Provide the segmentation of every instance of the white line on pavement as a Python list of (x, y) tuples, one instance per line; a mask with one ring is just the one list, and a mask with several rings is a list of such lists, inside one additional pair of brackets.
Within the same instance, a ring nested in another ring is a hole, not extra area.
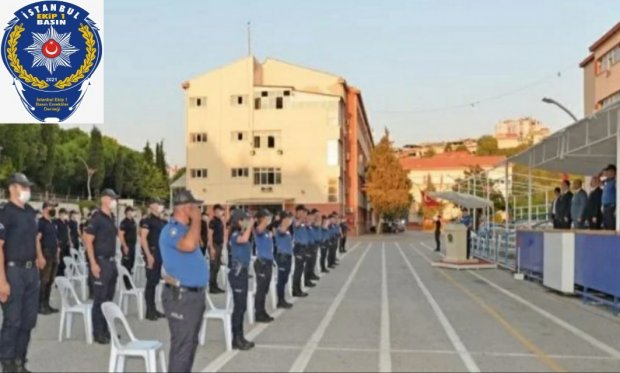
[(593, 346), (608, 354), (613, 358), (620, 359), (620, 351), (617, 350), (580, 329), (572, 325), (526, 300), (491, 281), (485, 277), (471, 271), (467, 272), (512, 299), (524, 305), (561, 327), (565, 329), (589, 343)]
[[(232, 351), (227, 351), (221, 354), (203, 369), (202, 372), (217, 372), (221, 369), (240, 352), (237, 350)], [(256, 339), (270, 324), (261, 324), (256, 326), (246, 334), (247, 339), (252, 340)], [(354, 246), (347, 251), (342, 257), (343, 258), (352, 253), (358, 248), (361, 242), (357, 242)], [(278, 309), (272, 316), (275, 320), (286, 311), (282, 309)], [(293, 298), (289, 303), (295, 304), (298, 298)]]
[(307, 366), (313, 354), (317, 348), (326, 330), (334, 316), (336, 311), (343, 299), (369, 250), (373, 243), (369, 243), (364, 252), (358, 260), (345, 283), (338, 294), (334, 299), (327, 312), (316, 330), (310, 338), (297, 358), (291, 367), (290, 372), (303, 372)]
[(451, 342), (465, 366), (470, 373), (481, 372), (471, 355), (462, 342), (460, 338), (440, 307), (413, 267), (411, 263), (406, 256), (398, 242), (395, 243), (399, 251), (410, 271), (427, 300)]
[(385, 248), (385, 241), (382, 244), (382, 298), (381, 321), (380, 346), (379, 371), (382, 372), (391, 372), (392, 369), (391, 358), (390, 324), (388, 291), (387, 280), (387, 272)]
[(436, 252), (439, 255), (443, 257), (445, 257), (445, 254), (442, 252), (437, 252), (429, 245), (424, 242), (420, 242), (421, 245), (425, 247), (430, 251), (432, 252)]

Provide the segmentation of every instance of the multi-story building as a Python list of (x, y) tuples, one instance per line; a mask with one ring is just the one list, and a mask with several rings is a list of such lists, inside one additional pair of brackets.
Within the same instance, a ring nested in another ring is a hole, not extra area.
[(580, 65), (584, 72), (584, 112), (587, 116), (599, 110), (620, 100), (620, 21), (611, 29), (594, 43), (589, 48), (590, 53), (587, 58), (582, 61)]
[(428, 142), (416, 144), (411, 144), (405, 145), (397, 151), (399, 156), (404, 157), (415, 157), (419, 158), (424, 156), (431, 152), (435, 154), (441, 154), (447, 151), (461, 151), (464, 149), (471, 153), (475, 153), (477, 150), (477, 140), (473, 139), (461, 139), (461, 140), (434, 142)]
[(539, 142), (550, 135), (550, 129), (544, 126), (537, 120), (529, 117), (528, 117), (512, 120), (506, 120), (502, 121), (496, 125), (494, 137), (497, 139), (498, 147), (500, 149), (505, 149), (517, 147), (524, 144), (530, 143), (535, 144)]
[(219, 203), (232, 207), (283, 209), (292, 210), (297, 203), (327, 213), (336, 212), (345, 214), (354, 233), (363, 232), (370, 223), (370, 206), (364, 191), (365, 169), (374, 143), (360, 90), (349, 85), (342, 77), (272, 59), (259, 63), (254, 57), (248, 57), (184, 82), (187, 144), (187, 187), (209, 206)]

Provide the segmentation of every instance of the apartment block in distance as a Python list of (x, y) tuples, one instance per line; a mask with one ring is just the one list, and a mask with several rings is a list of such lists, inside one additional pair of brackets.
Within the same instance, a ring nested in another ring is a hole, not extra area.
[(584, 113), (587, 116), (606, 107), (620, 100), (620, 21), (593, 44), (589, 48), (590, 53), (587, 58), (580, 63), (580, 67), (584, 70)]
[(275, 211), (292, 210), (299, 203), (327, 214), (334, 211), (347, 217), (352, 233), (360, 233), (369, 228), (371, 211), (364, 189), (365, 170), (373, 144), (370, 128), (360, 91), (350, 85), (341, 77), (273, 59), (260, 63), (253, 57), (248, 57), (196, 77), (183, 83), (185, 97), (187, 156), (187, 187), (208, 206), (220, 203), (230, 208), (242, 207), (254, 210), (265, 208)]
[(550, 135), (550, 130), (537, 120), (529, 117), (523, 117), (525, 118), (505, 120), (498, 123), (495, 128), (494, 136), (497, 140), (499, 150), (517, 147), (521, 145), (530, 143), (535, 144), (541, 141)]

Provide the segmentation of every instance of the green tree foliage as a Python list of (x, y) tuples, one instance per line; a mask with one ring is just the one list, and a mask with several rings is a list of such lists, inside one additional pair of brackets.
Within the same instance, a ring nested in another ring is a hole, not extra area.
[(156, 155), (155, 164), (162, 174), (167, 179), (168, 177), (166, 160), (165, 159), (165, 155), (163, 139), (160, 143), (156, 144)]
[[(471, 194), (486, 199), (490, 199), (493, 203), (496, 210), (505, 210), (505, 199), (502, 193), (497, 189), (500, 187), (495, 180), (487, 178), (487, 175), (480, 166), (477, 165), (470, 168), (464, 172), (464, 178), (455, 180), (453, 188), (454, 191), (459, 191), (463, 193)], [(488, 183), (489, 190), (487, 190), (487, 181)]]
[[(412, 197), (410, 193), (412, 185), (407, 173), (402, 167), (395, 153), (390, 140), (388, 131), (386, 130), (385, 134), (381, 140), (372, 151), (370, 156), (370, 160), (367, 171), (367, 181), (365, 187), (367, 193), (370, 201), (380, 221), (387, 217), (392, 217), (402, 213), (406, 213), (409, 209), (412, 201)], [(380, 228), (376, 231), (380, 234)]]
[(469, 152), (468, 148), (463, 144), (459, 144), (455, 150), (457, 152)]
[(490, 135), (486, 135), (477, 140), (477, 144), (478, 146), (477, 151), (477, 155), (485, 156), (492, 155), (497, 155), (499, 150), (498, 145), (497, 139)]
[(42, 126), (40, 131), (42, 144), (45, 156), (43, 162), (41, 163), (38, 178), (38, 182), (46, 193), (52, 191), (53, 181), (56, 165), (56, 149), (58, 126), (54, 124), (48, 124)]
[(106, 174), (103, 143), (101, 131), (96, 127), (94, 127), (91, 132), (89, 151), (89, 156), (87, 162), (88, 166), (96, 171), (95, 172), (91, 181), (91, 187), (94, 195), (98, 195), (98, 193), (102, 188)]
[(153, 164), (154, 162), (154, 154), (150, 146), (150, 142), (149, 144), (148, 140), (143, 150), (143, 155), (144, 161), (148, 164)]

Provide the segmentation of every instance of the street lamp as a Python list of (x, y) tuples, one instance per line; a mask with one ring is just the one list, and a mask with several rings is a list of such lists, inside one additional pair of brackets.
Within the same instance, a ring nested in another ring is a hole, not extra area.
[(570, 111), (564, 106), (552, 98), (544, 97), (542, 100), (544, 103), (551, 104), (555, 105), (561, 109), (565, 112), (576, 122), (578, 121), (578, 118)]
[(91, 189), (91, 184), (92, 176), (96, 173), (96, 169), (90, 168), (86, 162), (82, 157), (78, 156), (77, 157), (84, 165), (86, 169), (87, 175), (87, 186), (88, 198), (89, 202), (92, 198)]

